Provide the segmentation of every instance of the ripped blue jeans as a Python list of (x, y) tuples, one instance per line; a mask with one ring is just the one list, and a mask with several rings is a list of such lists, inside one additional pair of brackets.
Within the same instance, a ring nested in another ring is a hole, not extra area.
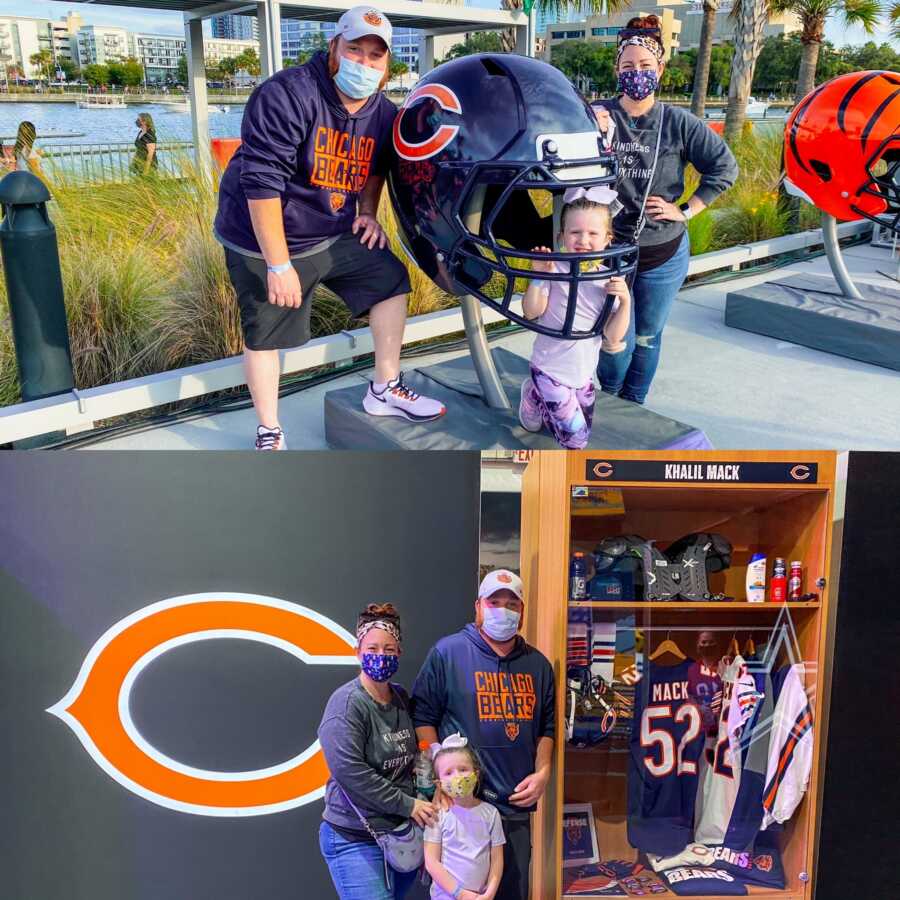
[(647, 396), (659, 362), (662, 334), (672, 305), (687, 275), (690, 253), (689, 239), (686, 233), (678, 250), (668, 261), (653, 269), (636, 275), (632, 289), (631, 321), (629, 325), (625, 349), (618, 353), (602, 352), (597, 370), (598, 378), (604, 392), (613, 394), (642, 405)]

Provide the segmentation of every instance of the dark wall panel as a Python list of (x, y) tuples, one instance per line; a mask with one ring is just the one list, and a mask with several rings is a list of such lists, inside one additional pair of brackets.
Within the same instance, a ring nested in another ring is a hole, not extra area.
[(897, 736), (896, 700), (900, 693), (897, 664), (898, 644), (898, 615), (896, 599), (896, 562), (900, 536), (900, 454), (850, 453), (849, 462), (834, 659), (817, 882), (817, 900), (842, 900), (847, 897), (888, 899), (897, 895), (895, 838), (897, 806), (896, 778)]
[[(262, 898), (327, 898), (334, 895), (316, 843), (322, 800), (275, 814), (240, 818), (191, 815), (161, 807), (127, 790), (101, 770), (64, 722), (45, 711), (68, 692), (89, 650), (101, 635), (123, 617), (165, 598), (204, 592), (238, 592), (274, 597), (311, 608), (352, 632), (357, 611), (368, 601), (393, 601), (404, 615), (406, 638), (398, 680), (409, 686), (432, 642), (470, 620), (477, 582), (479, 483), (477, 454), (311, 454), (97, 453), (0, 455), (0, 867), (0, 897), (27, 900), (258, 900)], [(347, 665), (310, 666), (272, 646), (241, 640), (215, 640), (176, 647), (151, 662), (135, 682), (130, 709), (137, 728), (159, 751), (188, 766), (225, 771), (258, 769), (289, 759), (311, 743), (328, 694), (355, 674)]]

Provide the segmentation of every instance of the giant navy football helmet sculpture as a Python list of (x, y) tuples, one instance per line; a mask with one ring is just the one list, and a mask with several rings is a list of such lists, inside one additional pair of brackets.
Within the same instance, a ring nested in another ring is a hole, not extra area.
[[(448, 62), (429, 72), (409, 95), (395, 119), (393, 137), (396, 156), (389, 178), (389, 189), (405, 250), (418, 266), (444, 290), (457, 295), (471, 294), (518, 324), (555, 337), (586, 338), (601, 333), (610, 303), (589, 331), (573, 329), (578, 283), (631, 274), (637, 259), (634, 245), (613, 245), (596, 254), (550, 253), (549, 259), (566, 264), (561, 271), (541, 277), (569, 283), (567, 319), (559, 330), (523, 318), (508, 307), (517, 288), (516, 281), (534, 275), (524, 261), (549, 256), (532, 252), (535, 246), (556, 247), (554, 222), (546, 201), (561, 198), (566, 188), (616, 184), (616, 157), (603, 150), (592, 109), (558, 69), (532, 58), (509, 54), (479, 54)], [(543, 193), (543, 215), (533, 201)]]

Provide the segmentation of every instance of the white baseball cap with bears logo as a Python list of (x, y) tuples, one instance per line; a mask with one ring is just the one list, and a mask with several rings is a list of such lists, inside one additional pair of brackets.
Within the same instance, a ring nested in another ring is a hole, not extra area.
[(521, 600), (523, 600), (523, 584), (519, 576), (509, 570), (499, 569), (487, 574), (481, 582), (478, 593), (478, 598), (486, 598), (501, 590), (508, 590)]
[(337, 23), (336, 34), (341, 36), (348, 40), (356, 40), (364, 36), (376, 36), (382, 39), (390, 50), (392, 37), (392, 27), (385, 14), (373, 7), (362, 5), (351, 8), (341, 16)]

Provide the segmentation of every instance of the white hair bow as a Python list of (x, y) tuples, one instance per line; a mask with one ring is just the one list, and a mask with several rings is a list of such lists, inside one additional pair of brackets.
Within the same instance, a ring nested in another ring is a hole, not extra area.
[(458, 732), (446, 737), (442, 743), (435, 742), (430, 745), (429, 750), (430, 756), (433, 760), (437, 753), (443, 750), (459, 749), (467, 746), (468, 740)]
[(606, 205), (611, 205), (618, 199), (618, 192), (605, 185), (597, 185), (588, 188), (580, 187), (576, 187), (570, 188), (565, 191), (563, 199), (566, 204), (572, 203), (583, 198), (596, 203)]
[(592, 202), (609, 206), (610, 216), (615, 217), (623, 208), (623, 204), (618, 199), (618, 192), (605, 185), (597, 185), (589, 188), (578, 187), (570, 188), (565, 191), (563, 199), (565, 204), (573, 203), (577, 200), (584, 198)]

